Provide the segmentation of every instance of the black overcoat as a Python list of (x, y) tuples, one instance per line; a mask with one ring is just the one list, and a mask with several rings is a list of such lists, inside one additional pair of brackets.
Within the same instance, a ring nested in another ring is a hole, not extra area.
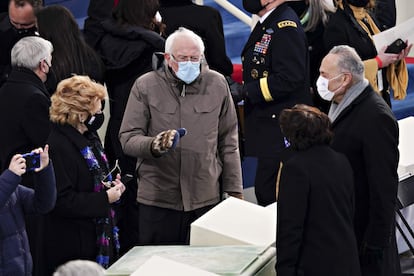
[(355, 194), (355, 231), (360, 251), (364, 245), (385, 248), (384, 261), (381, 269), (383, 274), (377, 276), (399, 275), (399, 262), (395, 239), (395, 211), (398, 183), (397, 167), (399, 159), (398, 140), (399, 135), (398, 124), (391, 110), (370, 85), (333, 121), (334, 138), (332, 147), (336, 150), (345, 154), (350, 162), (354, 172)]
[[(343, 10), (338, 8), (334, 14), (332, 14), (326, 27), (325, 28), (323, 42), (327, 51), (331, 50), (334, 46), (341, 45), (347, 45), (354, 48), (363, 61), (375, 58), (378, 54), (371, 36), (374, 32), (370, 29), (371, 35), (366, 32), (359, 24), (355, 18), (351, 9), (346, 3)], [(382, 94), (384, 99), (390, 106), (390, 96), (388, 91), (389, 85), (386, 72), (388, 67), (384, 67), (379, 71), (382, 75), (382, 83), (379, 87), (382, 85)], [(377, 26), (379, 26), (375, 18), (371, 13), (371, 18), (373, 19)]]
[(49, 110), (50, 102), (50, 98), (46, 88), (42, 81), (33, 71), (23, 68), (14, 68), (11, 73), (7, 81), (0, 89), (0, 124), (1, 128), (0, 135), (0, 162), (3, 170), (8, 167), (11, 157), (15, 154), (29, 152), (35, 148), (40, 147), (44, 147), (50, 131)]
[(328, 51), (338, 45), (349, 45), (355, 49), (362, 60), (372, 59), (376, 57), (377, 53), (373, 40), (358, 23), (354, 17), (349, 7), (345, 5), (344, 10), (338, 8), (335, 13), (331, 15), (327, 26), (325, 27), (323, 43)]
[(96, 47), (97, 52), (99, 53), (106, 67), (105, 80), (109, 96), (110, 116), (105, 137), (105, 150), (112, 165), (117, 158), (120, 162), (123, 173), (134, 175), (135, 171), (136, 160), (125, 155), (122, 150), (118, 137), (121, 123), (132, 85), (139, 76), (152, 70), (152, 56), (154, 52), (164, 52), (164, 40), (160, 35), (153, 31), (141, 27), (133, 26), (121, 26), (114, 19), (103, 20), (102, 25), (103, 35)]
[(53, 125), (51, 133), (48, 139), (48, 143), (50, 147), (50, 156), (53, 161), (56, 176), (57, 194), (57, 198), (55, 208), (45, 219), (45, 265), (47, 268), (47, 273), (51, 274), (58, 265), (73, 259), (86, 259), (95, 261), (97, 254), (97, 239), (95, 218), (103, 217), (107, 216), (110, 205), (108, 201), (108, 197), (106, 191), (94, 192), (94, 181), (93, 176), (80, 150), (92, 142), (87, 139), (71, 126), (67, 125), (59, 126)]
[(285, 161), (282, 169), (277, 207), (277, 238), (276, 242), (277, 254), (276, 270), (278, 276), (298, 276), (303, 275), (334, 276), (360, 276), (357, 244), (353, 228), (354, 206), (354, 186), (352, 169), (347, 159), (343, 154), (336, 152), (326, 145), (317, 145), (303, 151), (295, 151), (288, 161)]

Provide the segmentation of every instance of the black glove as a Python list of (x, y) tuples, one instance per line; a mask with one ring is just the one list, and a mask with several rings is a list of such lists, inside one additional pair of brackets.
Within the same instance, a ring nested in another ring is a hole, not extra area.
[(241, 101), (246, 97), (247, 93), (242, 84), (239, 83), (234, 81), (230, 76), (227, 76), (225, 77), (228, 83), (233, 100), (235, 104), (236, 104)]
[(151, 150), (154, 156), (158, 157), (164, 154), (170, 150), (175, 148), (179, 140), (182, 136), (186, 135), (187, 132), (185, 128), (181, 128), (176, 130), (171, 129), (169, 130), (163, 131), (156, 135), (156, 136), (152, 142), (151, 146)]

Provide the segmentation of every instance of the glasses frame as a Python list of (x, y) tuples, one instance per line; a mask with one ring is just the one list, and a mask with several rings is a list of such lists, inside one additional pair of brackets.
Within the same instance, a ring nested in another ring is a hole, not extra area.
[(178, 63), (179, 62), (187, 62), (189, 61), (194, 64), (198, 63), (202, 61), (202, 57), (201, 55), (197, 57), (193, 56), (178, 56), (176, 57), (172, 54), (170, 54), (172, 60)]
[(110, 188), (114, 186), (113, 184), (113, 180), (104, 180), (107, 179), (112, 175), (113, 171), (114, 173), (117, 169), (119, 172), (119, 174), (123, 174), (122, 173), (121, 169), (119, 165), (119, 161), (120, 160), (116, 159), (114, 167), (105, 175), (101, 181), (101, 182), (105, 187)]

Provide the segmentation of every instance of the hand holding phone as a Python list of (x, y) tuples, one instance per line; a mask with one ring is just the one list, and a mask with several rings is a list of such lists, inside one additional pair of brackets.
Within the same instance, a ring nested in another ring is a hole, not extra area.
[(32, 153), (27, 153), (22, 155), (22, 156), (26, 161), (26, 171), (33, 171), (38, 168), (40, 168), (40, 154), (38, 153), (30, 152)]
[(385, 53), (399, 54), (401, 51), (407, 47), (407, 45), (403, 40), (399, 38), (392, 43), (386, 48)]

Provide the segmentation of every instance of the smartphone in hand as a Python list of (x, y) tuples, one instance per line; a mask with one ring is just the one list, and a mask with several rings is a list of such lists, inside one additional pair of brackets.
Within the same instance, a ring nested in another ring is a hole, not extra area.
[(389, 53), (398, 54), (404, 49), (408, 46), (407, 45), (403, 40), (399, 38), (389, 45), (385, 51), (385, 53)]
[(32, 171), (40, 167), (40, 154), (32, 152), (31, 153), (27, 153), (22, 155), (23, 159), (24, 157), (26, 161), (26, 171)]

